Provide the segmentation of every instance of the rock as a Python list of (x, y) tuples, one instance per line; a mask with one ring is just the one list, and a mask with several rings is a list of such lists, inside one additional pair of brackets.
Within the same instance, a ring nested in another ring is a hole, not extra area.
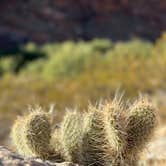
[(59, 163), (52, 163), (48, 161), (42, 161), (41, 159), (33, 158), (25, 159), (17, 154), (12, 152), (6, 148), (1, 146), (0, 147), (0, 166), (78, 166), (77, 164), (73, 164), (69, 162)]
[[(18, 0), (2, 0), (0, 7), (0, 36), (4, 34), (12, 34), (19, 37), (15, 37), (14, 42), (21, 41), (25, 39), (29, 41), (34, 41), (40, 43), (56, 41), (61, 41), (69, 39), (75, 39), (73, 40), (82, 39), (87, 40), (92, 39), (97, 37), (102, 38), (110, 38), (114, 40), (125, 40), (136, 36), (145, 38), (153, 40), (160, 35), (160, 33), (166, 29), (166, 23), (165, 19), (166, 15), (166, 1), (162, 0), (148, 0), (150, 1), (142, 0), (92, 0), (45, 0), (30, 0), (26, 1)], [(12, 41), (5, 41), (9, 48), (9, 43), (13, 42), (13, 38)]]
[(149, 143), (149, 144), (142, 157), (142, 160), (140, 162), (140, 166), (165, 166), (166, 164), (166, 127), (160, 127), (157, 131), (155, 135), (157, 136)]

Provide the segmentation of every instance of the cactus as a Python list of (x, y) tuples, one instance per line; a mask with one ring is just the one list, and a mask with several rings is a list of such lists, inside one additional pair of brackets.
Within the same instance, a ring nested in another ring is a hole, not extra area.
[(52, 149), (50, 145), (51, 133), (51, 127), (49, 114), (44, 112), (41, 108), (40, 109), (39, 107), (34, 110), (30, 110), (30, 112), (28, 115), (24, 115), (23, 117), (18, 119), (13, 126), (11, 134), (13, 142), (18, 150), (19, 153), (25, 156), (29, 156), (27, 157), (34, 156), (39, 157), (43, 159), (45, 159), (49, 158), (52, 154)]
[(105, 158), (105, 149), (107, 142), (105, 137), (105, 133), (103, 123), (103, 113), (99, 110), (96, 109), (96, 107), (89, 107), (89, 111), (90, 111), (85, 117), (85, 124), (83, 132), (82, 145), (82, 164), (85, 165), (92, 165), (97, 166), (102, 165), (104, 166), (108, 160), (108, 159)]
[(25, 117), (18, 117), (15, 122), (12, 128), (11, 134), (10, 137), (11, 135), (13, 145), (15, 146), (19, 154), (23, 155), (24, 156), (31, 157), (29, 156), (34, 156), (34, 155), (31, 150), (31, 149), (28, 148), (25, 137), (23, 136), (25, 136), (24, 133), (25, 130), (24, 125), (24, 121)]
[(82, 122), (83, 122), (81, 118), (81, 114), (76, 112), (77, 111), (71, 112), (68, 111), (61, 125), (61, 130), (60, 136), (61, 134), (61, 139), (63, 150), (64, 155), (65, 157), (68, 161), (79, 162), (80, 158), (80, 149), (82, 137), (82, 130), (81, 126), (83, 125)]
[(70, 161), (87, 166), (91, 165), (96, 166), (136, 166), (139, 158), (139, 154), (147, 144), (153, 133), (156, 123), (155, 108), (149, 103), (147, 99), (141, 98), (129, 107), (128, 107), (120, 100), (116, 99), (111, 102), (105, 102), (101, 103), (97, 106), (89, 106), (86, 114), (82, 114), (77, 111), (68, 111), (65, 116), (63, 121), (61, 123), (60, 127), (53, 129), (54, 124), (50, 121), (52, 115), (43, 111), (39, 108), (26, 115), (17, 119), (12, 128), (11, 135), (13, 142), (16, 146), (17, 151), (21, 154), (28, 157), (37, 156), (43, 159), (60, 162), (63, 161)]
[(140, 99), (134, 103), (129, 110), (129, 113), (127, 117), (127, 127), (126, 125), (127, 139), (126, 137), (127, 142), (125, 152), (126, 150), (126, 154), (128, 154), (128, 158), (130, 158), (135, 164), (135, 161), (137, 161), (137, 154), (142, 151), (142, 150), (145, 146), (145, 145), (148, 141), (153, 133), (154, 129), (156, 125), (156, 117), (155, 113), (154, 108), (148, 101), (145, 97), (145, 99), (142, 98)]
[(51, 127), (48, 115), (40, 110), (38, 110), (30, 113), (29, 116), (26, 117), (25, 122), (25, 133), (24, 131), (26, 142), (28, 146), (32, 151), (34, 153), (38, 156), (42, 157), (43, 158), (48, 158), (49, 154), (51, 151), (50, 147), (51, 131)]
[(105, 115), (104, 116), (104, 124), (106, 135), (108, 142), (110, 148), (107, 149), (107, 155), (110, 155), (111, 157), (111, 163), (113, 164), (117, 162), (117, 158), (122, 159), (122, 153), (124, 149), (126, 142), (125, 137), (126, 135), (125, 130), (123, 127), (124, 118), (123, 115), (123, 104), (120, 99), (116, 99), (116, 98), (111, 102), (106, 102), (103, 106), (103, 108), (102, 108)]

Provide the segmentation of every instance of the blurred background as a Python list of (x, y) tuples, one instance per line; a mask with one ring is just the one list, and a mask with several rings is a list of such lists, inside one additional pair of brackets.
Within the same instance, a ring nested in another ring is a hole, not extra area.
[(57, 115), (57, 120), (60, 121), (66, 107), (73, 108), (86, 109), (87, 105), (89, 101), (93, 103), (101, 99), (113, 98), (117, 89), (125, 91), (124, 98), (134, 99), (140, 93), (148, 94), (150, 98), (158, 108), (159, 123), (154, 140), (152, 143), (149, 162), (164, 162), (166, 155), (166, 1), (162, 0), (67, 0), (1, 0), (0, 9), (0, 145), (4, 145), (11, 146), (9, 138), (10, 128), (16, 116), (24, 113), (29, 105), (34, 105), (38, 104), (47, 109), (54, 103)]

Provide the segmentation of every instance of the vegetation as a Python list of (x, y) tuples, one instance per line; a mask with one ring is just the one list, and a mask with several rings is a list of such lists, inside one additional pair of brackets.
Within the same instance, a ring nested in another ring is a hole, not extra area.
[(55, 128), (55, 122), (51, 121), (51, 118), (54, 112), (46, 113), (40, 108), (31, 111), (30, 113), (18, 118), (13, 126), (11, 135), (13, 142), (20, 153), (25, 156), (32, 157), (32, 156), (53, 161), (69, 161), (87, 166), (89, 165), (100, 166), (137, 165), (138, 158), (140, 153), (151, 136), (156, 125), (156, 118), (153, 106), (145, 99), (141, 98), (128, 108), (128, 112), (124, 109), (124, 105), (120, 100), (114, 99), (112, 103), (108, 102), (100, 103), (97, 107), (89, 106), (88, 111), (83, 116), (77, 110), (73, 111), (68, 111), (63, 120), (60, 127)]
[[(47, 107), (54, 103), (57, 111), (57, 118), (60, 122), (64, 109), (67, 107), (71, 108), (76, 107), (80, 109), (86, 109), (89, 101), (93, 103), (102, 98), (105, 99), (112, 97), (117, 89), (125, 90), (125, 97), (129, 97), (129, 98), (137, 96), (139, 92), (150, 94), (152, 96), (158, 94), (158, 91), (162, 90), (162, 96), (166, 89), (166, 75), (164, 74), (166, 70), (166, 37), (164, 33), (161, 38), (154, 43), (137, 39), (134, 39), (130, 41), (114, 43), (108, 40), (102, 39), (96, 39), (92, 41), (86, 42), (83, 41), (75, 42), (68, 41), (63, 43), (47, 44), (42, 46), (38, 46), (32, 43), (19, 48), (17, 51), (6, 54), (0, 54), (0, 127), (3, 129), (0, 133), (0, 140), (5, 140), (6, 133), (9, 133), (9, 127), (16, 115), (23, 113), (28, 104), (34, 105), (38, 104), (42, 106)], [(166, 107), (165, 102), (160, 101), (160, 114), (162, 118), (166, 117), (164, 111)], [(157, 95), (157, 100), (160, 99)]]
[[(59, 80), (64, 79), (70, 80), (75, 79), (79, 82), (84, 79), (88, 79), (88, 77), (93, 77), (98, 80), (95, 82), (101, 82), (105, 85), (109, 85), (114, 88), (119, 85), (123, 86), (126, 88), (132, 84), (137, 89), (138, 85), (140, 91), (144, 90), (148, 90), (159, 87), (164, 86), (161, 85), (165, 78), (164, 76), (159, 73), (165, 70), (166, 56), (166, 43), (164, 35), (154, 44), (149, 42), (136, 39), (126, 42), (121, 42), (113, 43), (107, 40), (94, 40), (90, 42), (65, 42), (61, 44), (52, 44), (41, 46), (37, 46), (31, 43), (24, 47), (20, 49), (21, 51), (17, 53), (19, 55), (1, 56), (0, 63), (0, 72), (2, 76), (15, 73), (18, 76), (24, 75), (32, 77), (32, 76), (39, 77), (45, 80)], [(144, 80), (144, 85), (142, 85), (142, 80)]]

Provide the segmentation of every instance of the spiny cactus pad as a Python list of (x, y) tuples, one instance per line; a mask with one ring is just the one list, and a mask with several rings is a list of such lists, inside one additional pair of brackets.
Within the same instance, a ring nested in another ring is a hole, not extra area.
[(26, 138), (25, 138), (29, 148), (33, 151), (32, 152), (39, 156), (40, 156), (43, 158), (48, 158), (49, 154), (50, 153), (51, 153), (50, 143), (51, 135), (51, 125), (49, 119), (48, 114), (45, 113), (40, 111), (36, 111), (31, 113), (25, 118), (25, 129), (24, 133)]
[(156, 125), (156, 116), (154, 111), (154, 107), (145, 99), (140, 99), (134, 103), (129, 110), (129, 113), (127, 119), (127, 125), (126, 129), (127, 135), (127, 144), (126, 148), (127, 153), (131, 159), (132, 157), (134, 161), (138, 150), (139, 153), (144, 147), (147, 142), (150, 138)]
[(50, 144), (51, 134), (51, 126), (48, 114), (43, 111), (42, 110), (42, 109), (38, 107), (34, 110), (31, 110), (29, 114), (28, 115), (24, 115), (24, 117), (18, 119), (14, 125), (12, 129), (12, 135), (13, 141), (16, 145), (17, 149), (21, 149), (20, 153), (26, 155), (30, 156), (31, 153), (34, 156), (38, 156), (42, 158), (48, 158), (51, 152)]
[(151, 137), (156, 125), (156, 116), (154, 107), (145, 98), (141, 98), (129, 107), (120, 101), (116, 99), (111, 102), (108, 101), (101, 103), (97, 106), (89, 106), (87, 112), (83, 114), (77, 111), (67, 111), (67, 112), (59, 128), (54, 128), (55, 124), (50, 121), (52, 115), (43, 111), (44, 110), (38, 108), (32, 111), (28, 114), (18, 118), (13, 125), (11, 132), (12, 141), (16, 147), (16, 150), (22, 155), (29, 157), (34, 156), (53, 161), (71, 161), (86, 166), (92, 165), (93, 166), (132, 166), (136, 165), (139, 158), (139, 152), (141, 152)]
[(104, 129), (103, 122), (103, 116), (102, 112), (98, 110), (94, 107), (90, 107), (89, 110), (90, 111), (85, 117), (85, 123), (82, 140), (82, 149), (83, 165), (92, 165), (96, 166), (98, 165), (102, 165), (104, 166), (106, 164), (105, 161), (105, 148), (107, 143)]
[(61, 125), (61, 134), (60, 132), (61, 137), (61, 141), (64, 152), (65, 157), (70, 161), (77, 162), (79, 162), (80, 156), (80, 150), (82, 138), (82, 130), (81, 125), (82, 127), (83, 123), (82, 119), (81, 114), (75, 111), (74, 112), (70, 112), (68, 111), (64, 118), (64, 119)]
[(19, 154), (21, 154), (21, 155), (29, 157), (34, 155), (31, 150), (31, 149), (28, 148), (25, 137), (24, 132), (25, 131), (24, 124), (24, 117), (18, 117), (13, 126), (11, 132), (12, 143), (14, 144)]

